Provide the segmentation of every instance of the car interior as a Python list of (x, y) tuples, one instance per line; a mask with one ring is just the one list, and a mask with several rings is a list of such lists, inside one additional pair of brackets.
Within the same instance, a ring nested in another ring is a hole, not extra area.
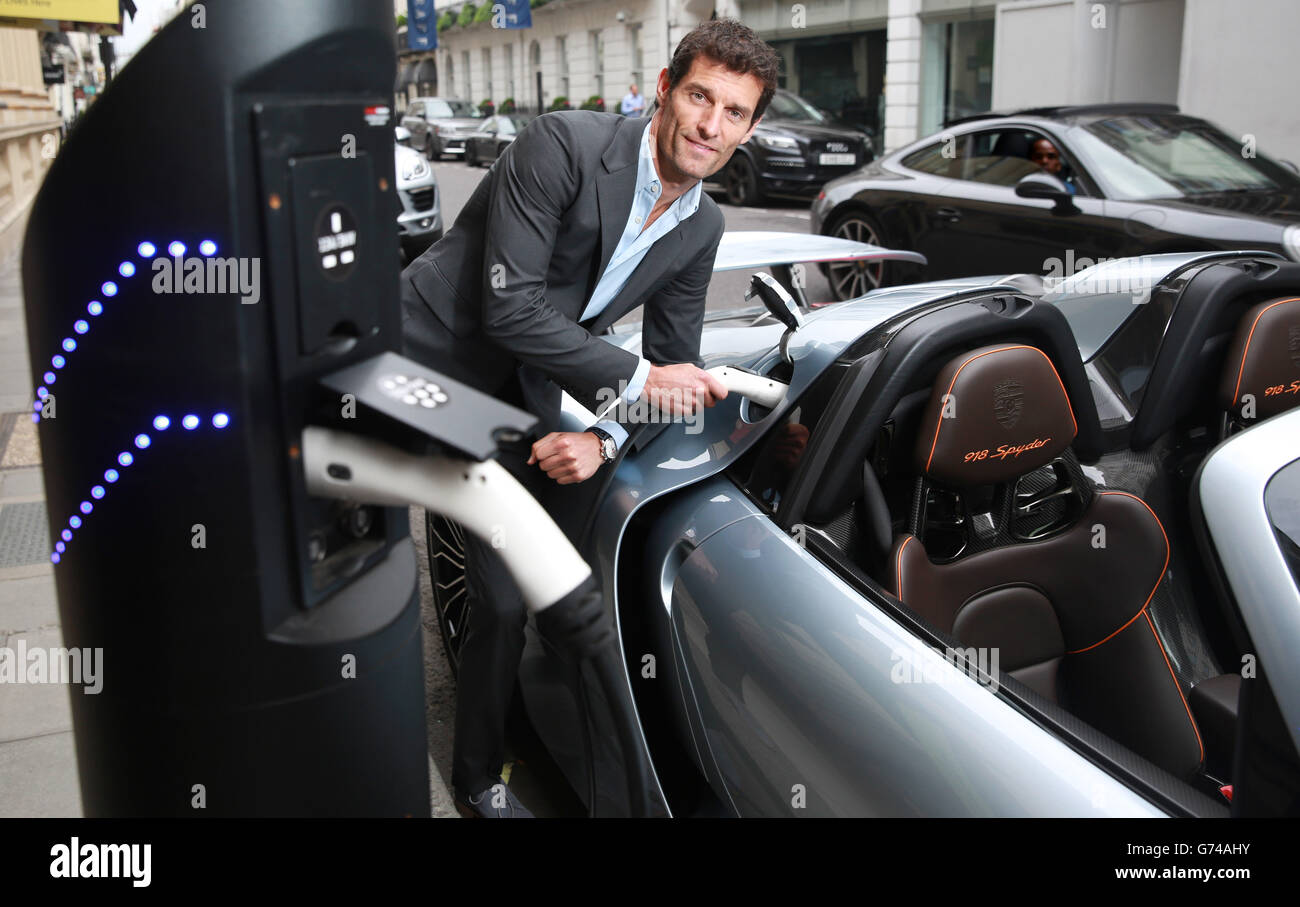
[[(822, 378), (839, 393), (813, 388), (797, 414), (813, 430), (807, 458), (782, 491), (774, 518), (785, 528), (806, 524), (812, 553), (904, 606), (900, 611), (932, 644), (999, 648), (1004, 689), (1041, 722), (1150, 784), (1177, 813), (1222, 815), (1233, 800), (1234, 758), (1240, 759), (1239, 706), (1250, 643), (1230, 595), (1214, 575), (1212, 547), (1198, 540), (1189, 496), (1196, 469), (1219, 440), (1257, 420), (1300, 404), (1300, 296), (1276, 292), (1278, 282), (1300, 284), (1287, 265), (1262, 265), (1272, 282), (1241, 262), (1209, 267), (1185, 284), (1167, 329), (1142, 345), (1119, 331), (1085, 369), (1065, 318), (1056, 307), (1019, 294), (986, 292), (909, 315), (860, 341)], [(1300, 764), (1286, 732), (1275, 730), (1262, 746), (1272, 761), (1252, 786), (1272, 792), (1267, 802), (1251, 799), (1260, 813), (1300, 809)], [(1130, 423), (1102, 425), (1089, 382), (1116, 378), (1135, 349), (1143, 349), (1145, 376)], [(750, 478), (763, 472), (761, 450)]]

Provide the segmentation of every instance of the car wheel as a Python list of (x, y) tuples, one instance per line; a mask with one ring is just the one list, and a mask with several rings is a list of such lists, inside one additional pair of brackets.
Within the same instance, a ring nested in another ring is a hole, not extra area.
[(466, 165), (470, 167), (479, 167), (479, 161), (477, 156), (473, 149), (473, 145), (467, 142), (466, 145), (465, 157)]
[(435, 154), (432, 136), (426, 135), (424, 146), (424, 154), (431, 162), (438, 159)]
[(461, 649), (468, 623), (469, 613), (465, 573), (465, 531), (460, 524), (440, 516), (426, 514), (426, 538), (435, 613), (444, 645), (446, 657), (453, 677), (458, 673)]
[(758, 205), (762, 200), (762, 194), (759, 184), (758, 175), (752, 163), (746, 156), (736, 154), (727, 167), (725, 181), (727, 201), (738, 207)]
[[(836, 300), (842, 301), (858, 297), (872, 290), (889, 284), (890, 275), (885, 262), (845, 262), (828, 264), (827, 277), (833, 295)], [(886, 246), (882, 231), (874, 219), (862, 212), (851, 211), (838, 218), (826, 232), (832, 236), (879, 246)]]

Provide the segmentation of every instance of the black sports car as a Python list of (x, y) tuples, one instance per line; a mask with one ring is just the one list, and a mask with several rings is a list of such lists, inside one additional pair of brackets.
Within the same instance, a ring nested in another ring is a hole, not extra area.
[(468, 166), (477, 166), (481, 164), (490, 164), (506, 149), (516, 136), (527, 124), (529, 118), (505, 115), (487, 117), (476, 132), (465, 135), (465, 161)]
[[(1014, 114), (971, 117), (875, 161), (866, 168), (827, 184), (812, 206), (811, 232), (921, 252), (929, 260), (923, 277), (937, 280), (971, 273), (1018, 272), (1064, 278), (1098, 260), (1164, 252), (1269, 249), (1300, 261), (1300, 177), (1293, 166), (1258, 155), (1249, 136), (1240, 141), (1206, 121), (1179, 113), (1172, 105), (1104, 105), (1034, 109)], [(851, 263), (826, 267), (835, 298), (852, 299), (874, 288), (920, 276), (909, 264)]]

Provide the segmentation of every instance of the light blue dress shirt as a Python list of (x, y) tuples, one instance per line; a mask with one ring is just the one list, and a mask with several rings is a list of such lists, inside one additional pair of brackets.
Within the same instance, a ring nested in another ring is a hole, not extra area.
[[(644, 128), (638, 161), (636, 186), (628, 219), (620, 239), (581, 316), (581, 321), (588, 321), (598, 316), (620, 292), (651, 246), (697, 211), (703, 185), (698, 181), (648, 228), (642, 229), (662, 191), (662, 187), (655, 167), (650, 138), (651, 119)], [(648, 376), (650, 362), (642, 358), (629, 382), (623, 398), (630, 404), (637, 400)], [(614, 437), (621, 449), (627, 438), (627, 432), (616, 422), (602, 421), (596, 424)]]

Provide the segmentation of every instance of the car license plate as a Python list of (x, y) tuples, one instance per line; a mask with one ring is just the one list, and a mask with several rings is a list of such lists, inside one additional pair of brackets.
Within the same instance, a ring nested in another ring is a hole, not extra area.
[(856, 161), (854, 153), (821, 153), (819, 156), (819, 163), (824, 166), (843, 165), (853, 165)]

